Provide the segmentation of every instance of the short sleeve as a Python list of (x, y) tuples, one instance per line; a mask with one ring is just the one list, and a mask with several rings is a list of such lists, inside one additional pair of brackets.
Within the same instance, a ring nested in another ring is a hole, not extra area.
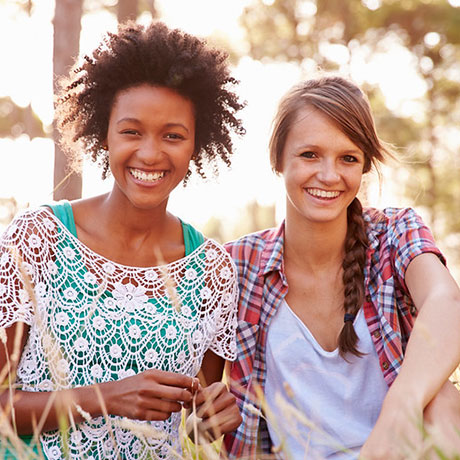
[(419, 255), (425, 253), (432, 253), (438, 256), (442, 263), (446, 263), (445, 259), (441, 252), (437, 247), (430, 229), (426, 226), (420, 216), (411, 208), (399, 210), (390, 216), (388, 226), (388, 236), (390, 240), (391, 253), (395, 276), (396, 276), (401, 286), (406, 290), (405, 275), (407, 268), (412, 260)]
[(43, 233), (40, 229), (44, 222), (35, 213), (28, 211), (14, 219), (0, 237), (0, 328), (6, 328), (19, 321), (31, 325), (34, 317), (34, 305), (36, 288), (41, 289), (38, 280), (40, 268), (43, 261), (43, 250), (45, 246)]
[(236, 360), (236, 334), (237, 320), (238, 288), (237, 283), (236, 268), (229, 254), (221, 247), (214, 247), (215, 242), (207, 252), (207, 259), (211, 259), (215, 258), (217, 262), (213, 271), (213, 291), (217, 293), (216, 298), (213, 315), (214, 316), (215, 332), (210, 348), (213, 352), (227, 360), (232, 361)]

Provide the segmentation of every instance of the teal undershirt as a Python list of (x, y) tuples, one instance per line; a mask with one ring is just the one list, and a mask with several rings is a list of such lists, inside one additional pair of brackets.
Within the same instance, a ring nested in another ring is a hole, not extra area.
[[(45, 205), (50, 208), (51, 208), (54, 214), (74, 237), (78, 239), (74, 217), (72, 207), (69, 201), (65, 200), (59, 201), (61, 202)], [(180, 219), (183, 235), (186, 256), (193, 252), (197, 248), (205, 241), (204, 235), (190, 225), (184, 222)], [(33, 454), (39, 455), (37, 444), (33, 442), (33, 435), (21, 435), (20, 438), (23, 444), (27, 446), (26, 448), (32, 449)], [(14, 454), (14, 450), (10, 450), (5, 445), (6, 449), (3, 453), (0, 446), (0, 458), (7, 460), (15, 460), (18, 456)]]
[[(72, 207), (69, 201), (64, 200), (57, 203), (47, 206), (52, 209), (55, 215), (72, 234), (76, 238), (78, 238), (76, 228)], [(185, 249), (185, 255), (187, 256), (204, 242), (204, 236), (192, 226), (180, 220), (182, 227)]]

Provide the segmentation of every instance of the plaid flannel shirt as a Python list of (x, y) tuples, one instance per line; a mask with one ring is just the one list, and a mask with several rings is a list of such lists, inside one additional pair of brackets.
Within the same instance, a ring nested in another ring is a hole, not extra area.
[[(235, 395), (242, 415), (243, 421), (236, 431), (226, 435), (224, 441), (229, 458), (240, 458), (255, 459), (271, 452), (271, 443), (265, 420), (259, 416), (261, 408), (261, 395), (264, 390), (266, 373), (265, 348), (267, 333), (270, 322), (287, 292), (288, 288), (283, 266), (284, 222), (279, 228), (265, 230), (226, 244), (227, 249), (233, 257), (239, 273), (239, 285), (240, 293), (237, 335), (237, 360), (231, 363), (230, 378), (231, 391)], [(397, 375), (403, 360), (404, 353), (416, 315), (416, 309), (408, 293), (404, 280), (405, 272), (410, 262), (418, 255), (429, 252), (436, 254), (445, 263), (443, 256), (435, 245), (431, 232), (423, 223), (420, 217), (411, 209), (388, 208), (382, 211), (370, 208), (364, 211), (364, 217), (368, 224), (369, 245), (365, 270), (365, 296), (363, 308), (368, 327), (380, 361), (380, 366), (386, 382), (390, 386)]]

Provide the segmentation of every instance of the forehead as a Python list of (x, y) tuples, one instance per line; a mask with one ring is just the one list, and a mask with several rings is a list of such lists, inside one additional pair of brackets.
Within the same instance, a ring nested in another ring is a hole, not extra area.
[(287, 143), (306, 144), (313, 144), (318, 146), (335, 144), (339, 145), (343, 148), (360, 150), (358, 146), (345, 134), (338, 123), (319, 109), (311, 105), (306, 105), (298, 110), (290, 127), (286, 141)]
[(195, 117), (193, 104), (191, 100), (183, 96), (176, 91), (170, 88), (162, 86), (156, 86), (148, 84), (142, 84), (142, 85), (131, 87), (120, 91), (116, 93), (112, 107), (111, 114), (123, 112), (123, 115), (141, 113), (147, 113), (158, 116), (162, 114), (174, 114), (175, 116), (190, 117)]

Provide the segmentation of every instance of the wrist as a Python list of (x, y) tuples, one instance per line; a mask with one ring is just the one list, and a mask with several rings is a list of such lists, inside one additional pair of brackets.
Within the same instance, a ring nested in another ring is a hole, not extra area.
[(73, 399), (73, 412), (76, 412), (77, 418), (85, 420), (103, 415), (110, 412), (108, 405), (109, 398), (108, 395), (110, 388), (109, 382), (101, 384), (95, 384), (84, 387), (78, 388), (75, 396)]
[(102, 415), (113, 414), (113, 403), (114, 399), (112, 396), (112, 391), (115, 382), (104, 382), (106, 383), (96, 384), (92, 385), (93, 395), (97, 403), (96, 405), (97, 415)]
[(384, 400), (382, 409), (387, 407), (393, 410), (411, 410), (418, 413), (423, 411), (423, 410), (426, 405), (424, 395), (419, 386), (415, 385), (411, 385), (397, 378), (389, 389), (387, 394)]

